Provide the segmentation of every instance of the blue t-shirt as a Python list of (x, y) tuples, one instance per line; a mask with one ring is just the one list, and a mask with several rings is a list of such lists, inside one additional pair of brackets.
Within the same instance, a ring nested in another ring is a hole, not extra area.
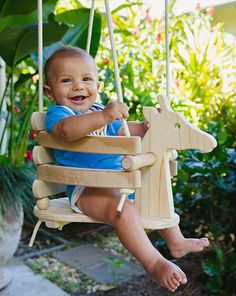
[[(122, 170), (121, 161), (123, 159), (123, 155), (101, 154), (67, 151), (54, 149), (54, 155), (56, 160), (59, 165), (65, 166), (82, 168), (99, 169), (103, 169)], [(67, 106), (55, 105), (48, 109), (46, 116), (46, 130), (50, 133), (52, 133), (54, 126), (61, 120), (67, 117), (81, 114), (79, 111), (73, 110)], [(91, 133), (91, 135), (113, 136), (117, 136), (120, 128), (122, 124), (121, 120), (116, 120), (116, 121), (95, 132)], [(94, 103), (91, 110), (95, 112), (99, 112), (105, 107), (97, 103)], [(69, 185), (71, 186), (67, 186), (67, 190), (70, 196), (75, 186)]]

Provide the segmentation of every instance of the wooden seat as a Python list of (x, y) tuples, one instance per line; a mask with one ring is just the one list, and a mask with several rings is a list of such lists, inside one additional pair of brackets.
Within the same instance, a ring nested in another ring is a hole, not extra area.
[[(217, 144), (213, 137), (190, 124), (182, 115), (173, 111), (170, 106), (168, 100), (165, 96), (157, 97), (162, 110), (160, 114), (155, 108), (145, 107), (143, 111), (145, 119), (150, 123), (150, 127), (142, 140), (138, 137), (114, 137), (88, 136), (80, 140), (68, 143), (44, 131), (45, 113), (41, 112), (33, 113), (31, 122), (32, 128), (38, 132), (38, 143), (42, 146), (36, 146), (33, 151), (33, 158), (37, 168), (38, 179), (33, 183), (33, 192), (36, 199), (36, 204), (34, 211), (40, 222), (44, 222), (50, 227), (59, 228), (70, 222), (100, 222), (92, 219), (83, 214), (74, 213), (70, 208), (69, 201), (64, 198), (49, 200), (50, 196), (65, 191), (65, 186), (59, 184), (83, 185), (89, 187), (125, 188), (135, 190), (135, 206), (139, 214), (141, 222), (144, 228), (155, 229), (167, 228), (179, 224), (179, 216), (174, 212), (174, 208), (171, 184), (171, 170), (175, 170), (175, 159), (177, 154), (171, 149), (199, 149), (206, 152), (211, 151)], [(111, 154), (121, 154), (125, 156), (122, 162), (125, 171), (83, 169), (63, 167), (56, 164), (53, 156), (52, 149), (59, 149), (72, 151)]]
[(68, 197), (61, 197), (63, 198), (56, 199), (52, 199), (50, 202), (50, 207), (49, 207), (45, 210), (41, 210), (36, 206), (34, 209), (34, 213), (39, 219), (44, 220), (45, 220), (48, 227), (57, 228), (56, 224), (51, 223), (54, 221), (57, 222), (69, 223), (74, 222), (86, 222), (100, 223), (100, 222), (87, 216), (83, 214), (76, 213), (72, 210), (70, 206), (69, 207)]

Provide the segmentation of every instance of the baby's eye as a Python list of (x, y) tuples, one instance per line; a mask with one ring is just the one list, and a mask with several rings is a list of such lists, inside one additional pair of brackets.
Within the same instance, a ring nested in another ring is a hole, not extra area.
[(94, 79), (91, 77), (84, 77), (83, 80), (84, 82), (88, 82), (89, 83), (94, 82)]
[(66, 79), (62, 79), (61, 82), (64, 83), (70, 83), (71, 81), (71, 79), (65, 78)]

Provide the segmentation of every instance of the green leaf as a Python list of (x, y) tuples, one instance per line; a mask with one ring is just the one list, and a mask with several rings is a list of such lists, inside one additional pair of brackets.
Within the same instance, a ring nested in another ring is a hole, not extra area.
[(218, 262), (223, 262), (224, 258), (224, 254), (222, 249), (219, 247), (215, 247), (214, 249), (216, 256), (217, 263)]
[(15, 82), (14, 87), (14, 91), (17, 92), (20, 87), (26, 82), (33, 77), (31, 76), (33, 75), (26, 73), (28, 74), (21, 74), (18, 80)]
[(90, 10), (86, 8), (80, 8), (82, 9), (69, 10), (62, 13), (56, 15), (55, 19), (57, 22), (61, 22), (66, 23), (69, 25), (76, 25), (79, 23), (83, 23), (88, 21), (89, 20), (89, 16)]
[(121, 10), (126, 8), (130, 8), (135, 5), (142, 5), (137, 3), (133, 3), (131, 4), (124, 4), (120, 5), (113, 10), (112, 9), (112, 14), (113, 14)]
[[(0, 55), (10, 67), (16, 64), (21, 60), (26, 57), (33, 52), (37, 51), (38, 45), (38, 35), (37, 26), (32, 25), (30, 26), (15, 28), (8, 28), (4, 30), (4, 31), (0, 33)], [(54, 22), (50, 22), (44, 26), (44, 44), (47, 45), (61, 39), (64, 35), (68, 28), (65, 24), (60, 25)]]
[(233, 252), (229, 254), (226, 260), (225, 264), (226, 268), (232, 272), (236, 272), (236, 252)]
[[(211, 278), (210, 278), (207, 283), (206, 285), (207, 289), (214, 293), (221, 292), (222, 282), (221, 278), (215, 277)], [(222, 295), (221, 293), (220, 295)]]
[[(38, 46), (37, 15), (37, 2), (35, 1), (26, 0), (18, 2), (10, 0), (0, 4), (2, 17), (0, 20), (0, 55), (10, 67), (16, 64), (22, 59), (26, 57), (33, 52), (37, 51)], [(68, 28), (66, 25), (60, 25), (55, 22), (52, 15), (49, 22), (47, 20), (50, 13), (54, 11), (56, 0), (50, 0), (48, 1), (44, 1), (43, 7), (43, 11), (44, 27), (44, 45), (47, 45), (59, 40), (63, 37)], [(18, 7), (19, 2), (21, 7), (15, 11), (15, 6)], [(21, 8), (24, 6), (29, 6), (29, 9)]]
[[(5, 1), (7, 5), (7, 10), (1, 10), (0, 15), (0, 32), (1, 32), (5, 29), (11, 27), (20, 27), (35, 24), (37, 24), (38, 20), (37, 6), (37, 2), (35, 1), (23, 0), (25, 1), (14, 1), (10, 0), (12, 1)], [(51, 0), (49, 1), (45, 1), (44, 5), (43, 6), (43, 18), (44, 22), (47, 21), (48, 15), (54, 12), (56, 2), (58, 2), (55, 0)], [(16, 4), (20, 4), (20, 8), (18, 5)], [(25, 9), (26, 6), (29, 9)]]
[(122, 34), (126, 36), (131, 36), (132, 35), (130, 31), (122, 29), (114, 29), (114, 33)]
[[(85, 49), (87, 41), (87, 35), (89, 23), (89, 18), (90, 10), (85, 8), (81, 8), (83, 9), (70, 10), (57, 15), (55, 19), (56, 21), (68, 24), (68, 25), (72, 26), (66, 33), (60, 41), (60, 43), (73, 45)], [(91, 46), (90, 55), (95, 56), (97, 52), (100, 40), (101, 28), (101, 15), (95, 11), (94, 17), (92, 35), (91, 42)], [(54, 48), (55, 50), (55, 45)]]
[(202, 263), (202, 267), (205, 273), (210, 276), (215, 276), (219, 274), (219, 269), (217, 265), (209, 261), (206, 261)]
[(31, 12), (36, 9), (37, 9), (37, 1), (21, 0), (22, 1), (8, 0), (0, 0), (0, 17), (11, 15), (16, 15), (23, 14), (21, 15), (27, 14)]
[(227, 141), (228, 135), (226, 131), (227, 130), (224, 130), (218, 135), (217, 140), (220, 146), (221, 145), (222, 145)]

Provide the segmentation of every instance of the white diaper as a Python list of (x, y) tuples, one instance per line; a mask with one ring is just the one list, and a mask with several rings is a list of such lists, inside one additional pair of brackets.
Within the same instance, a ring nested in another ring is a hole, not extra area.
[(84, 186), (78, 186), (80, 185), (76, 186), (75, 187), (72, 193), (71, 200), (71, 206), (72, 210), (78, 213), (84, 213), (77, 207), (76, 203), (81, 195), (85, 188)]

